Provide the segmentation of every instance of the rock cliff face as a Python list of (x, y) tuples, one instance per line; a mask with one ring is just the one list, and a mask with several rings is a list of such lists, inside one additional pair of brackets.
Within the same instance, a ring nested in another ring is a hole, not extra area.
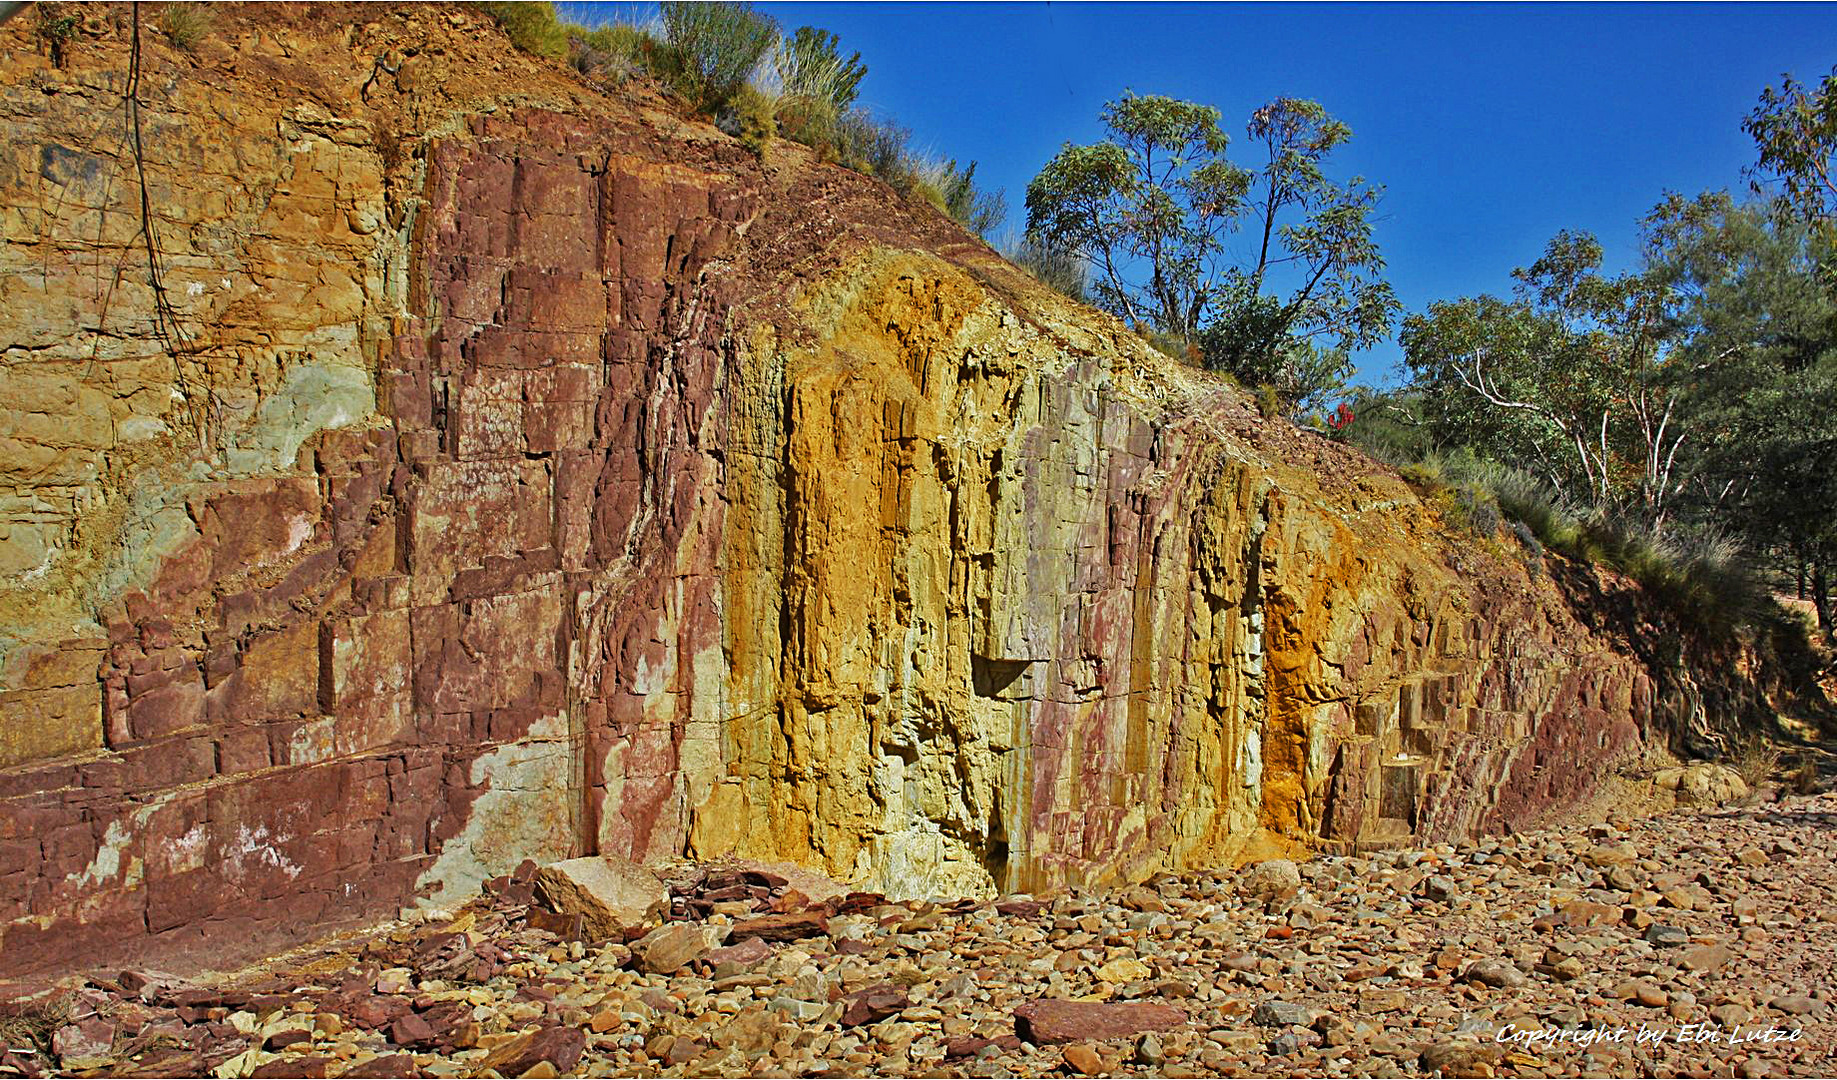
[(124, 7), (91, 12), (63, 70), (49, 64), (25, 19), (0, 29), (0, 206), (0, 943), (0, 976), (137, 954), (214, 960), (417, 903), (448, 904), (521, 861), (610, 851), (640, 860), (730, 853), (794, 860), (890, 894), (974, 893), (1113, 881), (1257, 853), (1509, 829), (1578, 805), (1615, 769), (1663, 744), (1689, 677), (1658, 669), (1506, 545), (1451, 535), (1395, 475), (1324, 439), (1258, 420), (1234, 391), (1162, 359), (1109, 319), (1047, 293), (927, 208), (781, 143), (765, 163), (636, 89), (613, 100), (510, 49), (476, 14), (420, 8), (235, 13), (192, 59), (143, 31), (141, 137), (147, 216), (123, 98), (130, 42)]

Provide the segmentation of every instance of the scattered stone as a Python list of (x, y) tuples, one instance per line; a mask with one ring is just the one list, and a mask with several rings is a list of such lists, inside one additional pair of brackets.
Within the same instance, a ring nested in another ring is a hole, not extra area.
[(1461, 1041), (1453, 1041), (1434, 1044), (1422, 1050), (1419, 1056), (1419, 1063), (1424, 1072), (1450, 1077), (1490, 1077), (1494, 1075), (1493, 1067), (1504, 1055), (1504, 1047), (1495, 1044)]
[(279, 1051), (289, 1046), (304, 1042), (310, 1042), (313, 1033), (304, 1029), (294, 1028), (275, 1032), (267, 1036), (263, 1043), (263, 1048), (270, 1051)]
[(1022, 1040), (1038, 1044), (1060, 1044), (1088, 1040), (1104, 1040), (1132, 1035), (1147, 1031), (1167, 1031), (1184, 1025), (1188, 1017), (1179, 1007), (1144, 1003), (1114, 1003), (1046, 999), (1029, 1002), (1014, 1009), (1016, 1033)]
[(64, 1025), (56, 1029), (52, 1037), (52, 1048), (66, 1069), (83, 1069), (96, 1067), (110, 1058), (116, 1032), (115, 1025), (100, 1017), (91, 1017), (79, 1022)]
[(426, 1075), (410, 1054), (396, 1054), (378, 1057), (343, 1072), (340, 1076), (354, 1080), (392, 1080), (396, 1078), (420, 1078)]
[(1098, 968), (1094, 974), (1099, 980), (1111, 983), (1126, 983), (1146, 979), (1152, 975), (1152, 969), (1134, 957), (1124, 956), (1111, 961)]
[(711, 950), (707, 936), (699, 926), (681, 923), (672, 923), (653, 930), (631, 945), (633, 958), (640, 970), (652, 974), (671, 975), (681, 970)]
[(492, 1049), (483, 1060), (483, 1068), (498, 1070), (501, 1075), (513, 1077), (525, 1076), (540, 1063), (546, 1062), (559, 1072), (569, 1072), (578, 1063), (586, 1044), (586, 1037), (579, 1029), (557, 1025), (543, 1028), (535, 1032), (517, 1037)]
[(905, 989), (892, 983), (882, 983), (861, 990), (847, 997), (841, 1020), (843, 1026), (854, 1027), (874, 1023), (897, 1014), (910, 1004)]
[(1269, 1000), (1258, 1004), (1251, 1016), (1252, 1021), (1262, 1026), (1305, 1026), (1311, 1024), (1314, 1018), (1313, 1011), (1306, 1006), (1279, 1000)]
[(821, 911), (801, 911), (792, 913), (774, 914), (736, 922), (732, 931), (732, 939), (756, 938), (770, 942), (787, 942), (825, 935), (827, 931), (827, 920)]
[[(324, 1080), (330, 1075), (333, 1059), (322, 1056), (312, 1055), (292, 1058), (279, 1058), (255, 1067), (248, 1075), (256, 1080), (268, 1080), (272, 1078), (291, 1078), (295, 1080)], [(401, 1075), (419, 1075), (405, 1072)]]
[(1432, 901), (1444, 903), (1451, 902), (1459, 893), (1458, 887), (1451, 878), (1440, 875), (1432, 875), (1423, 882), (1422, 891), (1425, 897)]
[(1527, 977), (1515, 965), (1504, 961), (1487, 959), (1477, 961), (1469, 965), (1463, 975), (1466, 980), (1497, 988), (1514, 988), (1524, 985)]
[(1367, 1013), (1381, 1013), (1402, 1011), (1408, 1007), (1408, 995), (1401, 989), (1372, 988), (1360, 992), (1358, 998), (1359, 1011)]
[(1103, 1060), (1096, 1051), (1087, 1045), (1076, 1044), (1063, 1048), (1062, 1055), (1067, 1067), (1081, 1075), (1096, 1076), (1105, 1073)]
[(702, 961), (713, 969), (714, 977), (718, 979), (725, 978), (751, 970), (770, 958), (774, 952), (773, 947), (759, 937), (749, 937), (734, 944), (711, 950), (702, 957)]
[(1732, 958), (1732, 951), (1726, 946), (1718, 944), (1706, 944), (1691, 947), (1683, 951), (1678, 960), (1679, 966), (1690, 971), (1707, 974), (1718, 970)]
[(1680, 803), (1695, 805), (1716, 805), (1743, 798), (1748, 794), (1748, 786), (1738, 773), (1724, 765), (1706, 762), (1693, 764), (1686, 767), (1663, 769), (1654, 775), (1654, 783), (1660, 789), (1674, 792)]
[(1164, 1063), (1166, 1056), (1163, 1044), (1158, 1035), (1151, 1031), (1143, 1033), (1136, 1041), (1132, 1060), (1139, 1065), (1152, 1068), (1157, 1067)]
[[(191, 986), (155, 977), (98, 979), (77, 991), (54, 1035), (64, 1072), (117, 1075), (278, 1076), (842, 1075), (1232, 1075), (1828, 1074), (1833, 1057), (1822, 1045), (1677, 1044), (1499, 1046), (1496, 1031), (1713, 1024), (1725, 1032), (1812, 1028), (1827, 998), (1786, 988), (1830, 985), (1837, 958), (1797, 930), (1837, 922), (1837, 839), (1784, 803), (1755, 818), (1738, 812), (1578, 832), (1527, 833), (1474, 846), (1322, 857), (1257, 896), (1230, 875), (1165, 876), (1124, 890), (978, 901), (900, 902), (862, 892), (812, 902), (782, 875), (725, 867), (666, 867), (670, 920), (633, 941), (556, 940), (585, 919), (532, 910), (536, 867), (492, 886), (478, 902), (364, 939), (339, 960), (245, 986)], [(1581, 853), (1626, 843), (1645, 854), (1592, 870)], [(31, 1057), (0, 1049), (0, 1077), (44, 1071)], [(1770, 853), (1764, 865), (1728, 856), (1751, 847)], [(1616, 904), (1612, 882), (1639, 884)], [(1836, 813), (1837, 796), (1811, 804)]]
[(1690, 941), (1688, 932), (1681, 928), (1664, 924), (1655, 923), (1645, 929), (1644, 939), (1653, 945), (1664, 946), (1682, 945)]

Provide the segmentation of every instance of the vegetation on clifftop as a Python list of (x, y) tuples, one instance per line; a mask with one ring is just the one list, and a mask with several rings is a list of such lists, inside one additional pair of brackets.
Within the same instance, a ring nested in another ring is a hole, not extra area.
[(777, 137), (810, 146), (823, 159), (884, 180), (902, 194), (920, 197), (979, 235), (989, 236), (1007, 216), (1004, 196), (975, 184), (975, 164), (920, 153), (907, 129), (888, 119), (877, 118), (855, 103), (866, 68), (858, 51), (845, 56), (835, 33), (807, 25), (786, 36), (775, 21), (740, 0), (664, 0), (657, 21), (643, 26), (621, 23), (587, 27), (560, 22), (552, 3), (543, 2), (493, 2), (482, 4), (519, 49), (569, 63), (588, 78), (614, 85), (632, 77), (648, 78), (763, 156)]

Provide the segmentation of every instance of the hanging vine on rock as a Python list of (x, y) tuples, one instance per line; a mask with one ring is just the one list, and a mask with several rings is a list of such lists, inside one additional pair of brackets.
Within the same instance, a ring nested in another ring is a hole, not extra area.
[(147, 254), (149, 281), (154, 297), (154, 333), (173, 359), (176, 383), (184, 401), (181, 408), (197, 435), (201, 452), (207, 448), (218, 421), (219, 405), (206, 380), (194, 377), (186, 362), (201, 350), (197, 343), (186, 331), (165, 285), (151, 205), (144, 153), (139, 95), (142, 57), (140, 5), (133, 5), (130, 65), (124, 94), (140, 198), (141, 232)]

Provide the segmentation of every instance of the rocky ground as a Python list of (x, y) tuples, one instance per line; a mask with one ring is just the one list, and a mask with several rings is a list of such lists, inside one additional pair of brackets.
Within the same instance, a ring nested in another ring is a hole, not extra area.
[(893, 903), (861, 893), (829, 895), (820, 880), (741, 866), (680, 867), (665, 876), (671, 920), (600, 941), (591, 917), (547, 912), (534, 866), (502, 880), (456, 917), (403, 926), (219, 985), (190, 985), (145, 971), (103, 977), (0, 1021), (12, 1049), (0, 1058), (0, 1075), (287, 1076), (950, 1076), (1113, 1075), (1822, 1076), (1836, 1071), (1837, 797), (1763, 794), (1739, 805), (1480, 842), (1154, 880), (1119, 892), (981, 901)]

